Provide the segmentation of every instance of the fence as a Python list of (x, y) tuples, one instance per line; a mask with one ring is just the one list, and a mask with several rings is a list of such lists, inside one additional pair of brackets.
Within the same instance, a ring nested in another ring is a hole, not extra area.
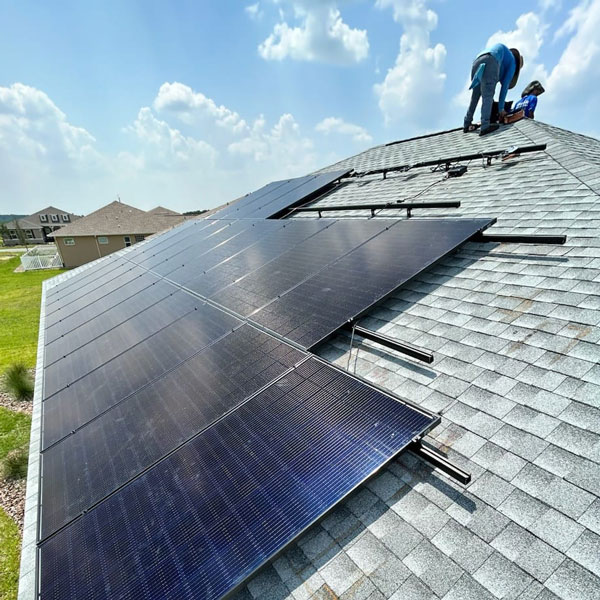
[(37, 246), (30, 249), (25, 254), (21, 255), (21, 262), (23, 269), (27, 271), (32, 270), (58, 268), (62, 267), (62, 261), (60, 256), (58, 253), (55, 245), (48, 245), (46, 246)]

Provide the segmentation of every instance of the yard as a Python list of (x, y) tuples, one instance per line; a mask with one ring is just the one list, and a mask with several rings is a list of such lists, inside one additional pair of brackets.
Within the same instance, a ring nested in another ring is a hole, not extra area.
[[(3, 325), (0, 329), (0, 373), (4, 372), (9, 365), (16, 362), (22, 362), (29, 368), (34, 368), (36, 357), (41, 291), (41, 282), (56, 275), (59, 271), (53, 270), (13, 273), (14, 269), (20, 264), (19, 258), (3, 252), (0, 255), (0, 321)], [(19, 527), (15, 520), (0, 506), (0, 600), (16, 599), (17, 593), (20, 545), (20, 534)], [(31, 420), (29, 415), (0, 405), (0, 461), (12, 449), (27, 446)]]

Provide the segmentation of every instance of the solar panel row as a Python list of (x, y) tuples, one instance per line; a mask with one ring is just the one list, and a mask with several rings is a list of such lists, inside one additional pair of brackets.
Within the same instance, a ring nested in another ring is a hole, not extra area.
[(43, 599), (85, 598), (218, 598), (226, 594), (411, 441), (438, 421), (405, 405), (312, 357), (215, 423), (41, 544), (41, 595)]

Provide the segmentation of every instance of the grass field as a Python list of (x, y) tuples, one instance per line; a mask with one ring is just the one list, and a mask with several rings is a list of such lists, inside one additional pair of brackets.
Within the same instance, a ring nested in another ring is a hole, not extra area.
[(0, 324), (0, 372), (4, 371), (6, 367), (15, 362), (22, 362), (28, 367), (34, 367), (36, 355), (41, 292), (41, 284), (44, 280), (56, 275), (60, 270), (48, 270), (13, 273), (14, 269), (20, 264), (18, 256), (4, 261), (0, 255)]
[[(18, 256), (6, 259), (5, 254), (0, 254), (0, 332), (0, 373), (13, 362), (22, 362), (28, 367), (35, 367), (42, 282), (61, 271), (55, 270), (36, 271), (21, 273), (12, 273), (20, 263)], [(17, 596), (20, 547), (20, 538), (17, 526), (4, 511), (0, 508), (0, 600), (14, 600)], [(30, 422), (29, 416), (0, 407), (0, 460), (12, 449), (26, 444), (29, 438)]]

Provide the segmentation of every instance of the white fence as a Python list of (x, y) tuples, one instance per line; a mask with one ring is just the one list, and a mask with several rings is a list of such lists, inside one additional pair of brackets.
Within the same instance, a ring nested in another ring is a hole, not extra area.
[(46, 246), (37, 246), (30, 249), (25, 254), (21, 255), (21, 263), (25, 271), (33, 270), (58, 268), (62, 267), (62, 261), (60, 256), (58, 253), (55, 245), (50, 244)]

